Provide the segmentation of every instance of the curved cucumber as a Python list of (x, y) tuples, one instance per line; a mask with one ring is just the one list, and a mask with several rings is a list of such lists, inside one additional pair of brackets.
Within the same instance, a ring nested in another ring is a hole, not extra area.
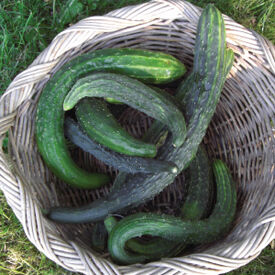
[[(146, 259), (149, 260), (158, 259), (164, 257), (170, 257), (179, 253), (182, 248), (185, 245), (179, 245), (178, 242), (174, 242), (166, 239), (160, 238), (156, 238), (158, 239), (152, 239), (148, 241), (143, 241), (135, 239), (130, 239), (126, 242), (125, 246), (130, 250), (136, 253), (146, 255)], [(116, 218), (113, 216), (108, 216), (104, 221), (105, 227), (109, 235), (110, 234), (112, 230), (118, 222)]]
[(182, 76), (185, 72), (185, 68), (183, 64), (172, 56), (162, 53), (143, 50), (131, 49), (103, 49), (78, 56), (61, 67), (46, 84), (39, 99), (36, 117), (35, 135), (38, 149), (44, 161), (54, 174), (67, 183), (73, 186), (81, 188), (96, 188), (109, 181), (106, 175), (91, 174), (79, 168), (71, 158), (65, 140), (63, 130), (64, 117), (63, 104), (64, 99), (76, 80), (96, 71), (105, 71), (126, 74), (146, 82), (153, 83), (164, 83), (172, 81)]
[[(212, 204), (213, 181), (211, 167), (204, 147), (200, 144), (196, 156), (189, 166), (190, 179), (187, 197), (181, 209), (181, 217), (186, 220), (199, 220), (209, 215), (209, 209)], [(163, 257), (171, 257), (175, 256), (185, 248), (186, 244), (181, 242), (176, 242), (162, 238), (158, 238), (143, 242), (136, 239), (131, 239), (126, 242), (125, 246), (133, 252), (136, 253), (146, 255), (146, 260), (159, 259)], [(108, 216), (104, 222), (109, 234), (117, 222), (113, 216)]]
[(132, 156), (149, 157), (156, 157), (156, 145), (147, 143), (133, 137), (120, 125), (112, 114), (107, 107), (105, 102), (101, 100), (96, 98), (89, 99), (83, 98), (76, 106), (76, 116), (79, 123), (82, 128), (86, 133), (89, 137), (98, 143), (116, 152)]
[(112, 230), (109, 236), (108, 243), (108, 248), (111, 255), (115, 260), (121, 263), (129, 264), (147, 261), (146, 255), (140, 255), (130, 252), (125, 249), (126, 242), (133, 238), (145, 235), (149, 235), (156, 236), (173, 241), (183, 242), (187, 244), (201, 244), (216, 241), (225, 235), (231, 227), (235, 215), (236, 205), (236, 188), (229, 171), (225, 164), (219, 160), (213, 162), (213, 167), (217, 188), (217, 200), (213, 212), (207, 219), (198, 221), (186, 221), (179, 218), (167, 215), (140, 213), (128, 216), (117, 223)]
[(73, 143), (79, 147), (86, 152), (92, 154), (95, 158), (116, 169), (130, 173), (158, 173), (162, 171), (173, 173), (177, 173), (178, 170), (174, 163), (164, 161), (160, 161), (155, 159), (136, 157), (123, 155), (110, 150), (111, 149), (106, 148), (90, 139), (87, 134), (83, 131), (73, 119), (66, 118), (65, 123), (65, 136)]
[(161, 122), (169, 128), (173, 135), (173, 146), (178, 147), (182, 145), (184, 141), (186, 133), (186, 127), (184, 118), (182, 113), (168, 96), (166, 96), (162, 93), (159, 93), (136, 79), (132, 79), (127, 76), (110, 73), (96, 73), (80, 79), (75, 83), (69, 93), (65, 98), (63, 106), (64, 110), (70, 110), (84, 97), (111, 97), (127, 104), (130, 106), (139, 110)]

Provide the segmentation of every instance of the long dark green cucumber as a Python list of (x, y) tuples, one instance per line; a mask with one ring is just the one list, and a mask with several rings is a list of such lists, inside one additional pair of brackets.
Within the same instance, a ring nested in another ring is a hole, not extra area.
[[(199, 82), (192, 82), (190, 89), (199, 89), (200, 95), (194, 112), (190, 118), (187, 128), (187, 136), (183, 145), (179, 148), (174, 148), (171, 144), (171, 139), (167, 139), (166, 146), (161, 147), (158, 158), (174, 162), (178, 167), (180, 172), (188, 166), (196, 154), (197, 149), (205, 134), (214, 112), (221, 93), (224, 82), (229, 71), (233, 61), (233, 56), (231, 51), (226, 50), (224, 24), (221, 13), (212, 5), (208, 5), (202, 13), (202, 17), (206, 17), (206, 21), (200, 18), (198, 26), (198, 37), (195, 44), (200, 43), (199, 49), (204, 49), (205, 54), (205, 58), (198, 59), (199, 65), (202, 69)], [(167, 173), (159, 173), (151, 176), (142, 174), (130, 175), (123, 175), (112, 190), (106, 197), (95, 201), (81, 208), (57, 208), (49, 211), (47, 216), (51, 219), (58, 222), (73, 222), (77, 223), (88, 222), (104, 219), (108, 214), (121, 212), (134, 207), (150, 199), (160, 192), (167, 186), (174, 181), (175, 175)], [(153, 127), (154, 131), (148, 133), (146, 142), (155, 142), (154, 138), (159, 136), (156, 130), (162, 131), (163, 129), (159, 123)], [(181, 97), (181, 91), (179, 90), (177, 96)], [(204, 40), (198, 38), (202, 36)], [(198, 53), (199, 52), (195, 52), (195, 57)], [(199, 74), (195, 71), (194, 74)]]
[(64, 181), (73, 186), (81, 188), (95, 188), (100, 186), (109, 180), (106, 175), (89, 173), (84, 170), (79, 168), (71, 158), (68, 150), (66, 146), (63, 130), (64, 117), (63, 104), (64, 99), (76, 80), (96, 71), (105, 71), (119, 73), (140, 79), (145, 82), (154, 83), (166, 83), (182, 76), (185, 71), (184, 65), (172, 56), (157, 52), (133, 49), (103, 49), (78, 56), (61, 67), (46, 84), (39, 99), (36, 120), (35, 132), (38, 149), (44, 161), (54, 174)]
[[(176, 98), (181, 104), (184, 111), (185, 117), (188, 123), (192, 116), (195, 109), (195, 104), (193, 104), (197, 101), (198, 93), (197, 85), (193, 85), (194, 80), (193, 71), (180, 85), (177, 91)], [(152, 141), (156, 142), (158, 140), (165, 130), (165, 128), (156, 120), (152, 125), (149, 131), (145, 134), (143, 139), (146, 141)], [(233, 64), (234, 58), (234, 54), (232, 50), (226, 48), (226, 58), (224, 71), (223, 78), (223, 82), (224, 82)], [(123, 173), (123, 177), (117, 177), (113, 185), (113, 190), (118, 186), (123, 185), (123, 184), (127, 176)], [(196, 48), (196, 53), (203, 47), (204, 41), (200, 43), (197, 37)], [(203, 24), (202, 19), (200, 23), (202, 25), (197, 28), (203, 30), (203, 26), (205, 26), (205, 21)], [(198, 62), (197, 57), (194, 62), (195, 64)], [(195, 53), (195, 57), (198, 55)]]
[[(192, 162), (191, 162), (188, 170), (190, 175), (188, 193), (181, 210), (181, 216), (183, 219), (193, 221), (202, 219), (209, 215), (209, 210), (212, 203), (213, 181), (211, 167), (205, 150), (202, 144), (200, 145), (197, 152), (196, 156)], [(135, 253), (146, 255), (146, 260), (159, 259), (163, 257), (171, 257), (175, 256), (185, 248), (185, 243), (180, 243), (160, 238), (159, 238), (144, 242), (135, 239), (131, 239), (126, 242), (126, 247)], [(104, 220), (110, 235), (111, 230), (115, 225), (117, 223), (114, 217), (110, 216)]]
[(130, 156), (123, 155), (115, 152), (91, 140), (85, 132), (74, 120), (70, 118), (66, 118), (64, 130), (65, 130), (65, 136), (73, 143), (85, 151), (93, 155), (94, 157), (108, 165), (118, 170), (133, 174), (134, 173), (158, 173), (164, 171), (171, 173), (177, 173), (178, 169), (177, 169), (176, 165), (170, 162), (162, 161), (155, 159), (146, 158)]
[[(200, 20), (199, 27), (202, 33), (206, 29), (205, 34), (205, 38), (213, 37), (212, 33), (221, 37), (217, 42), (214, 38), (212, 43), (216, 43), (216, 55), (210, 55), (217, 57), (216, 61), (209, 56), (209, 60), (201, 60), (201, 63), (205, 62), (209, 62), (209, 66), (203, 66), (206, 68), (204, 78), (208, 85), (200, 85), (200, 94), (206, 93), (210, 86), (214, 93), (214, 97), (212, 97), (212, 107), (216, 105), (221, 91), (221, 88), (233, 63), (234, 55), (231, 50), (226, 50), (223, 56), (223, 52), (225, 49), (225, 39), (223, 21), (219, 12), (216, 9), (214, 12), (217, 13), (218, 21), (215, 26), (215, 22), (207, 25), (204, 21), (205, 27), (202, 27), (202, 20)], [(213, 112), (213, 109), (210, 113), (206, 110), (211, 107), (211, 104), (203, 106), (205, 99), (201, 99), (200, 102), (196, 110), (205, 110), (209, 117), (204, 118), (201, 122), (201, 126), (191, 121), (188, 128), (189, 136), (184, 145), (175, 153), (171, 145), (168, 150), (164, 149), (162, 153), (164, 156), (171, 157), (175, 156), (178, 162), (179, 167), (183, 169), (187, 167), (195, 154), (198, 144), (198, 140), (201, 140), (205, 132)], [(146, 178), (137, 177), (129, 179), (125, 174), (124, 176), (124, 183), (120, 180), (115, 181), (115, 185), (119, 188), (113, 188), (114, 191), (107, 197), (108, 202), (116, 197), (120, 190), (125, 190), (133, 184), (139, 189), (135, 191), (143, 194), (144, 201), (149, 200), (146, 196), (146, 192), (152, 192), (153, 195), (157, 194), (156, 189), (154, 189), (153, 182), (157, 182), (158, 184), (157, 188), (162, 186), (166, 187), (172, 180), (170, 176), (160, 175), (148, 181)], [(185, 82), (186, 85), (183, 85), (176, 95), (177, 98), (182, 99), (182, 102), (192, 110), (190, 99), (184, 97), (186, 90), (192, 81), (192, 73)], [(218, 82), (215, 83), (215, 86), (211, 85), (207, 81), (207, 72), (213, 71), (215, 63), (211, 63), (211, 61), (216, 62), (216, 67), (221, 68), (216, 71), (220, 72), (217, 76)], [(147, 141), (153, 141), (153, 139), (158, 137), (158, 132), (161, 132), (163, 129), (157, 121), (152, 127), (154, 132), (147, 132)], [(205, 48), (206, 53), (211, 49), (211, 45), (207, 45), (207, 38), (198, 49)], [(198, 112), (190, 116), (195, 122), (202, 112)], [(204, 12), (204, 16), (208, 12), (209, 17), (209, 10), (211, 13), (216, 8), (209, 6), (207, 11)], [(198, 89), (194, 82), (190, 87), (191, 91)], [(123, 205), (127, 206), (127, 198), (121, 196), (120, 199), (125, 201)], [(141, 181), (148, 182), (142, 189)], [(181, 156), (185, 159), (180, 163)], [(136, 201), (133, 206), (138, 205), (138, 201)], [(105, 199), (104, 206), (108, 205)], [(196, 140), (195, 136), (199, 136), (200, 138)], [(122, 210), (117, 207), (117, 212)], [(95, 215), (96, 220), (99, 216)], [(90, 215), (93, 214), (91, 209)], [(213, 65), (212, 70), (211, 69), (211, 64)], [(150, 136), (154, 137), (150, 140)], [(151, 187), (153, 189), (147, 189)], [(197, 127), (192, 127), (194, 125)]]
[(71, 110), (83, 97), (106, 97), (110, 96), (115, 99), (120, 101), (156, 119), (168, 127), (173, 135), (173, 144), (176, 148), (183, 144), (186, 134), (186, 127), (184, 118), (182, 113), (168, 96), (158, 92), (148, 86), (137, 80), (124, 75), (120, 75), (111, 73), (96, 73), (80, 79), (73, 85), (73, 87), (65, 98), (63, 106), (64, 110)]
[(213, 189), (212, 174), (211, 168), (204, 146), (200, 145), (197, 150), (196, 157), (193, 159), (188, 168), (189, 180), (189, 186), (187, 196), (181, 209), (181, 214), (182, 218), (189, 220), (197, 220), (207, 216), (210, 207), (212, 203), (211, 201)]
[(109, 235), (108, 244), (108, 249), (112, 257), (118, 262), (125, 264), (130, 264), (147, 261), (146, 255), (140, 255), (130, 252), (125, 249), (126, 242), (133, 238), (145, 235), (155, 236), (174, 241), (183, 242), (187, 244), (201, 244), (216, 241), (227, 234), (232, 225), (236, 209), (236, 188), (231, 176), (230, 172), (225, 164), (219, 160), (213, 162), (213, 169), (217, 186), (217, 197), (215, 206), (211, 215), (206, 219), (198, 221), (186, 221), (173, 216), (149, 213), (140, 213), (131, 215), (123, 219), (116, 224)]
[[(196, 103), (198, 99), (199, 94), (200, 90), (195, 86), (191, 84), (194, 80), (195, 82), (194, 73), (193, 71), (184, 81), (183, 80), (177, 90), (176, 99), (181, 102), (184, 113), (185, 119), (186, 119), (188, 123), (191, 117), (192, 117), (193, 113), (196, 108)], [(226, 49), (226, 57), (224, 73), (224, 82), (226, 79), (226, 77), (231, 69), (233, 64), (234, 58), (234, 54), (232, 50), (228, 49)]]
[(116, 152), (132, 156), (149, 157), (155, 157), (157, 151), (155, 145), (147, 143), (133, 137), (120, 125), (112, 114), (107, 107), (106, 103), (102, 99), (94, 98), (90, 99), (84, 98), (76, 105), (76, 117), (80, 125), (89, 137), (98, 143)]

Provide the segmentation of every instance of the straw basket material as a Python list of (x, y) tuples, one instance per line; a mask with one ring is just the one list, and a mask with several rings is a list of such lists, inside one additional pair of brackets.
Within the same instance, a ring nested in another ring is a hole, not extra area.
[[(101, 255), (93, 251), (87, 244), (92, 225), (57, 225), (45, 219), (40, 211), (40, 207), (63, 205), (81, 205), (100, 197), (108, 192), (108, 186), (95, 191), (76, 190), (57, 180), (49, 171), (38, 154), (34, 138), (34, 125), (37, 102), (43, 86), (54, 72), (64, 63), (83, 52), (92, 51), (103, 48), (124, 47), (140, 48), (163, 51), (172, 54), (184, 62), (189, 70), (192, 65), (193, 51), (197, 24), (201, 9), (185, 1), (177, 0), (154, 0), (147, 3), (115, 10), (105, 15), (86, 18), (57, 35), (50, 45), (40, 54), (28, 68), (17, 76), (10, 85), (0, 101), (0, 135), (1, 145), (7, 130), (9, 134), (9, 154), (0, 153), (0, 187), (3, 191), (8, 203), (22, 224), (28, 239), (49, 258), (66, 269), (87, 274), (212, 274), (225, 273), (244, 265), (256, 257), (275, 237), (274, 133), (275, 79), (274, 46), (260, 35), (241, 26), (224, 15), (228, 47), (234, 50), (235, 56), (234, 65), (225, 84), (221, 98), (204, 141), (207, 145), (209, 155), (223, 159), (229, 166), (238, 185), (238, 209), (233, 229), (225, 238), (218, 242), (199, 249), (188, 255), (149, 263), (126, 266), (118, 266), (111, 261), (107, 254)], [(89, 167), (92, 165), (102, 169), (94, 160), (81, 156), (78, 164)], [(174, 190), (167, 190), (173, 195)]]

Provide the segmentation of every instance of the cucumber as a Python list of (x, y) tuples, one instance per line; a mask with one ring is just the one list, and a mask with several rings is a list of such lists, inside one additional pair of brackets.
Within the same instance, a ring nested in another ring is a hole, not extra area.
[(93, 227), (91, 233), (91, 245), (94, 250), (98, 252), (103, 252), (105, 249), (107, 245), (107, 240), (108, 234), (105, 228), (105, 226), (103, 222), (97, 222)]
[(123, 103), (110, 97), (106, 97), (105, 99), (108, 103), (115, 104), (123, 104)]
[(201, 144), (198, 148), (196, 156), (189, 165), (188, 170), (190, 178), (189, 183), (188, 194), (184, 203), (181, 209), (181, 215), (183, 219), (191, 220), (196, 220), (201, 219), (207, 216), (212, 204), (211, 198), (212, 198), (213, 187), (211, 167), (204, 147)]
[[(199, 90), (198, 101), (187, 126), (187, 135), (183, 145), (176, 149), (172, 144), (172, 139), (168, 136), (164, 145), (159, 150), (157, 158), (161, 160), (171, 161), (177, 165), (179, 169), (179, 173), (184, 169), (186, 169), (196, 154), (198, 147), (202, 140), (205, 134), (214, 112), (222, 90), (222, 88), (233, 61), (233, 55), (231, 50), (226, 50), (224, 22), (221, 13), (212, 5), (208, 5), (203, 11), (198, 24), (196, 44), (195, 58), (196, 66), (201, 68), (200, 72), (192, 71), (194, 80), (189, 88), (193, 91)], [(101, 220), (112, 213), (124, 212), (131, 208), (143, 203), (150, 199), (163, 190), (167, 186), (174, 181), (176, 175), (169, 173), (164, 172), (151, 175), (142, 174), (118, 176), (113, 188), (105, 198), (101, 198), (81, 208), (62, 208), (49, 209), (47, 213), (49, 218), (57, 222), (67, 222), (82, 223)], [(155, 143), (163, 129), (162, 125), (157, 122), (149, 130), (145, 141)], [(201, 50), (205, 53), (199, 60), (197, 56)], [(181, 90), (178, 90), (177, 96), (182, 97)], [(186, 102), (187, 105), (193, 102)]]
[[(146, 255), (147, 260), (151, 260), (156, 259), (154, 260), (164, 257), (169, 257), (179, 252), (179, 251), (178, 247), (182, 248), (182, 246), (178, 245), (178, 242), (175, 242), (168, 240), (160, 238), (156, 238), (158, 239), (153, 239), (145, 241), (144, 240), (132, 239), (128, 240), (125, 245), (126, 248), (136, 253), (142, 254)], [(113, 216), (108, 216), (104, 221), (105, 227), (109, 235), (110, 234), (112, 230), (118, 222), (116, 218)]]
[[(173, 146), (178, 147), (182, 145), (184, 141), (186, 133), (186, 127), (184, 118), (182, 113), (168, 96), (158, 92), (139, 81), (131, 78), (127, 76), (110, 73), (96, 73), (80, 79), (75, 83), (70, 91), (65, 98), (63, 105), (63, 110), (71, 110), (83, 97), (106, 97), (110, 96), (115, 99), (125, 103), (130, 106), (139, 110), (161, 122), (169, 128), (173, 135)], [(93, 136), (91, 132), (89, 132), (91, 137)]]
[(80, 125), (89, 137), (98, 143), (116, 152), (132, 156), (149, 157), (156, 157), (156, 145), (147, 143), (133, 137), (123, 128), (121, 126), (109, 110), (105, 102), (101, 100), (96, 98), (89, 99), (83, 98), (76, 106), (76, 117)]
[[(229, 71), (232, 65), (234, 55), (231, 50), (225, 50), (225, 33), (224, 24), (221, 15), (217, 9), (210, 5), (201, 16), (207, 17), (205, 21), (201, 19), (198, 28), (198, 32), (205, 33), (204, 39), (201, 43), (201, 47), (196, 47), (199, 49), (205, 49), (206, 56), (200, 60), (201, 67), (205, 67), (204, 76), (200, 75), (200, 79), (201, 83), (193, 82), (189, 89), (192, 91), (200, 90), (199, 102), (189, 121), (187, 141), (177, 151), (168, 143), (162, 147), (162, 151), (158, 154), (160, 158), (174, 160), (180, 169), (187, 168), (190, 162), (194, 157), (199, 143), (202, 139), (213, 114), (216, 105), (220, 95), (222, 86)], [(110, 193), (101, 205), (107, 209), (106, 214), (110, 211), (111, 207), (109, 209), (107, 202), (120, 198), (120, 205), (129, 207), (130, 202), (133, 207), (139, 204), (141, 199), (144, 202), (155, 195), (175, 179), (169, 175), (160, 174), (154, 175), (150, 178), (143, 176), (136, 177), (128, 176), (124, 176), (124, 182), (114, 183), (117, 188), (113, 188)], [(152, 126), (153, 131), (148, 131), (147, 135), (148, 141), (153, 141), (163, 129), (160, 124), (157, 123)], [(123, 194), (127, 189), (142, 195), (138, 195), (136, 200), (130, 200)], [(99, 220), (99, 215), (95, 214), (96, 209), (93, 209), (92, 203), (90, 206), (90, 215), (95, 215), (94, 218)], [(186, 86), (185, 89), (179, 90), (176, 96), (178, 98), (183, 98), (182, 92), (186, 94)], [(113, 209), (111, 213), (119, 212), (123, 210), (118, 204), (117, 209)], [(190, 85), (190, 80), (193, 80), (191, 75), (185, 85)], [(189, 101), (184, 104), (191, 107), (193, 102)], [(100, 208), (100, 203), (97, 201), (96, 208)], [(209, 82), (212, 78), (212, 85), (209, 85)], [(214, 49), (217, 54), (212, 54)], [(213, 14), (216, 15), (212, 21)], [(208, 96), (209, 101), (205, 102)], [(209, 20), (212, 24), (207, 24)], [(209, 51), (212, 51), (210, 56)]]
[(76, 80), (96, 71), (105, 71), (126, 74), (146, 82), (153, 83), (164, 83), (172, 81), (182, 76), (186, 70), (183, 64), (172, 56), (163, 53), (134, 49), (104, 49), (84, 54), (77, 57), (63, 65), (52, 77), (45, 86), (39, 99), (36, 117), (35, 133), (38, 149), (45, 163), (55, 175), (65, 182), (75, 187), (82, 188), (97, 188), (110, 180), (106, 175), (89, 173), (84, 170), (79, 168), (71, 158), (66, 143), (63, 130), (64, 118), (63, 103), (64, 99)]
[(211, 215), (206, 219), (198, 221), (186, 221), (174, 216), (149, 213), (139, 213), (128, 216), (117, 223), (112, 229), (109, 235), (108, 242), (108, 249), (113, 259), (120, 263), (127, 264), (140, 263), (147, 260), (146, 255), (140, 255), (130, 252), (125, 249), (126, 244), (130, 239), (144, 235), (148, 235), (160, 237), (172, 241), (183, 242), (187, 244), (202, 244), (217, 241), (230, 231), (235, 214), (236, 208), (236, 189), (235, 184), (226, 165), (220, 160), (213, 161), (213, 169), (217, 186), (217, 197), (215, 206)]
[(138, 157), (128, 156), (124, 155), (114, 152), (95, 142), (88, 137), (88, 136), (74, 120), (69, 117), (65, 119), (65, 135), (71, 142), (92, 155), (99, 160), (112, 167), (116, 169), (130, 173), (158, 173), (161, 171), (172, 173), (177, 173), (177, 166), (171, 162), (161, 161), (154, 159)]
[[(181, 209), (181, 217), (185, 219), (194, 220), (198, 220), (209, 215), (209, 212), (211, 208), (213, 197), (211, 190), (213, 188), (212, 175), (209, 168), (209, 165), (205, 150), (202, 146), (199, 146), (196, 157), (190, 164), (189, 168), (191, 171), (191, 178), (190, 187), (188, 191), (188, 195), (184, 204)], [(141, 244), (133, 239), (131, 239), (126, 242), (126, 247), (130, 248), (133, 252), (146, 255), (146, 261), (163, 257), (174, 257), (185, 248), (184, 242), (180, 245), (165, 239), (151, 241), (148, 246)], [(195, 101), (194, 94), (192, 94), (192, 89), (190, 89), (193, 79), (193, 74), (190, 74), (181, 84), (179, 88), (176, 97), (182, 104), (184, 111), (185, 117), (188, 121), (193, 114), (194, 106), (189, 102)], [(227, 50), (224, 81), (232, 66), (234, 58), (234, 54), (231, 50)], [(158, 133), (161, 133), (161, 125), (158, 123), (153, 123), (152, 128), (154, 134), (153, 139), (157, 139)], [(118, 186), (123, 183), (126, 177), (126, 173), (120, 173), (113, 184)], [(148, 131), (145, 136), (145, 140), (149, 138), (150, 134)], [(209, 194), (208, 203), (203, 196)], [(204, 185), (204, 180), (206, 184)]]
[(110, 234), (112, 230), (117, 223), (118, 222), (116, 218), (113, 216), (109, 216), (104, 220), (104, 224), (106, 229), (108, 233), (109, 234)]
[[(208, 216), (210, 207), (212, 204), (213, 181), (211, 167), (205, 150), (202, 144), (200, 145), (195, 158), (191, 163), (189, 167), (190, 181), (189, 183), (188, 194), (184, 203), (181, 209), (181, 217), (186, 220), (199, 220)], [(125, 247), (135, 253), (146, 255), (146, 260), (155, 260), (164, 257), (172, 257), (177, 255), (185, 248), (186, 244), (160, 238), (155, 238), (145, 242), (135, 239), (131, 239), (126, 242)], [(109, 215), (104, 222), (109, 234), (117, 222), (115, 218)]]

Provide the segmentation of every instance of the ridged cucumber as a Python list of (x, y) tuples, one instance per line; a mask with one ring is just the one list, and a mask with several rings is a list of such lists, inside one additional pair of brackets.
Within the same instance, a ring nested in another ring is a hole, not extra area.
[(186, 221), (173, 216), (148, 213), (139, 213), (128, 216), (117, 223), (112, 229), (108, 239), (108, 249), (113, 259), (124, 264), (130, 264), (147, 261), (146, 255), (140, 255), (130, 252), (125, 249), (126, 242), (133, 238), (145, 235), (155, 236), (174, 241), (183, 242), (187, 244), (201, 244), (216, 241), (225, 235), (231, 227), (235, 215), (236, 205), (236, 188), (229, 171), (226, 165), (221, 160), (215, 160), (213, 164), (213, 169), (217, 186), (217, 197), (215, 206), (213, 212), (207, 219), (198, 221)]
[(204, 147), (201, 144), (198, 148), (196, 156), (190, 164), (188, 168), (189, 180), (188, 194), (181, 208), (181, 215), (183, 219), (191, 220), (196, 220), (201, 219), (208, 215), (211, 204), (212, 206), (212, 201), (211, 201), (213, 189), (212, 173), (210, 164)]
[(139, 81), (128, 77), (128, 76), (109, 73), (96, 73), (80, 79), (74, 84), (74, 85), (66, 97), (65, 97), (63, 106), (64, 110), (71, 110), (83, 97), (107, 97), (109, 96), (143, 112), (159, 121), (168, 127), (173, 135), (173, 146), (178, 147), (182, 145), (184, 141), (186, 133), (186, 127), (184, 118), (182, 113), (168, 96), (158, 92)]
[(107, 107), (106, 103), (102, 100), (97, 98), (90, 98), (92, 99), (83, 98), (76, 106), (76, 117), (80, 125), (89, 137), (98, 143), (114, 151), (119, 153), (124, 154), (131, 156), (150, 157), (155, 157), (157, 152), (155, 144), (146, 143), (141, 140), (137, 139), (132, 136), (120, 125), (112, 114)]
[[(155, 239), (147, 240), (147, 241), (135, 239), (130, 239), (126, 242), (125, 247), (131, 251), (135, 253), (141, 254), (145, 255), (147, 260), (155, 260), (164, 257), (170, 257), (179, 253), (182, 249), (184, 245), (180, 245), (178, 242), (174, 242), (166, 239), (161, 238), (157, 238)], [(110, 234), (112, 230), (118, 222), (116, 218), (113, 216), (108, 216), (104, 221), (105, 227), (109, 235)]]
[[(205, 150), (202, 145), (200, 145), (195, 158), (191, 163), (189, 167), (190, 175), (188, 194), (181, 210), (181, 217), (187, 220), (199, 220), (205, 217), (209, 214), (210, 205), (212, 204), (212, 198), (213, 186), (211, 168)], [(186, 245), (183, 243), (174, 242), (159, 238), (151, 240), (148, 242), (142, 243), (133, 239), (127, 241), (126, 246), (127, 248), (136, 253), (145, 254), (147, 260), (158, 259), (162, 257), (171, 257), (177, 255)], [(110, 216), (106, 219), (112, 218)]]
[(54, 174), (64, 181), (73, 186), (81, 188), (96, 188), (109, 181), (106, 175), (89, 173), (84, 170), (79, 168), (71, 158), (65, 140), (63, 130), (64, 119), (63, 102), (65, 97), (77, 79), (84, 77), (96, 71), (105, 71), (124, 74), (140, 79), (145, 82), (154, 83), (164, 83), (172, 81), (182, 76), (186, 71), (184, 65), (174, 57), (162, 53), (144, 50), (132, 49), (103, 49), (81, 55), (68, 62), (60, 68), (46, 84), (39, 99), (36, 117), (35, 133), (38, 149), (44, 161)]
[[(213, 196), (213, 181), (211, 167), (205, 150), (202, 144), (200, 145), (197, 152), (196, 156), (189, 166), (189, 184), (188, 193), (181, 210), (181, 217), (186, 220), (199, 220), (208, 216)], [(156, 238), (143, 242), (137, 239), (131, 239), (126, 242), (125, 247), (132, 252), (144, 255), (147, 260), (155, 260), (164, 257), (172, 257), (177, 255), (185, 248), (186, 244), (181, 242), (176, 242), (161, 238)], [(113, 216), (108, 216), (104, 222), (109, 234), (117, 222)]]
[(165, 171), (171, 173), (177, 173), (178, 170), (176, 165), (170, 162), (160, 161), (156, 159), (128, 156), (115, 152), (97, 143), (90, 139), (83, 129), (72, 119), (68, 117), (65, 120), (65, 135), (71, 142), (79, 147), (83, 150), (93, 155), (94, 157), (108, 165), (113, 167), (113, 168), (133, 174), (134, 173), (157, 173)]

